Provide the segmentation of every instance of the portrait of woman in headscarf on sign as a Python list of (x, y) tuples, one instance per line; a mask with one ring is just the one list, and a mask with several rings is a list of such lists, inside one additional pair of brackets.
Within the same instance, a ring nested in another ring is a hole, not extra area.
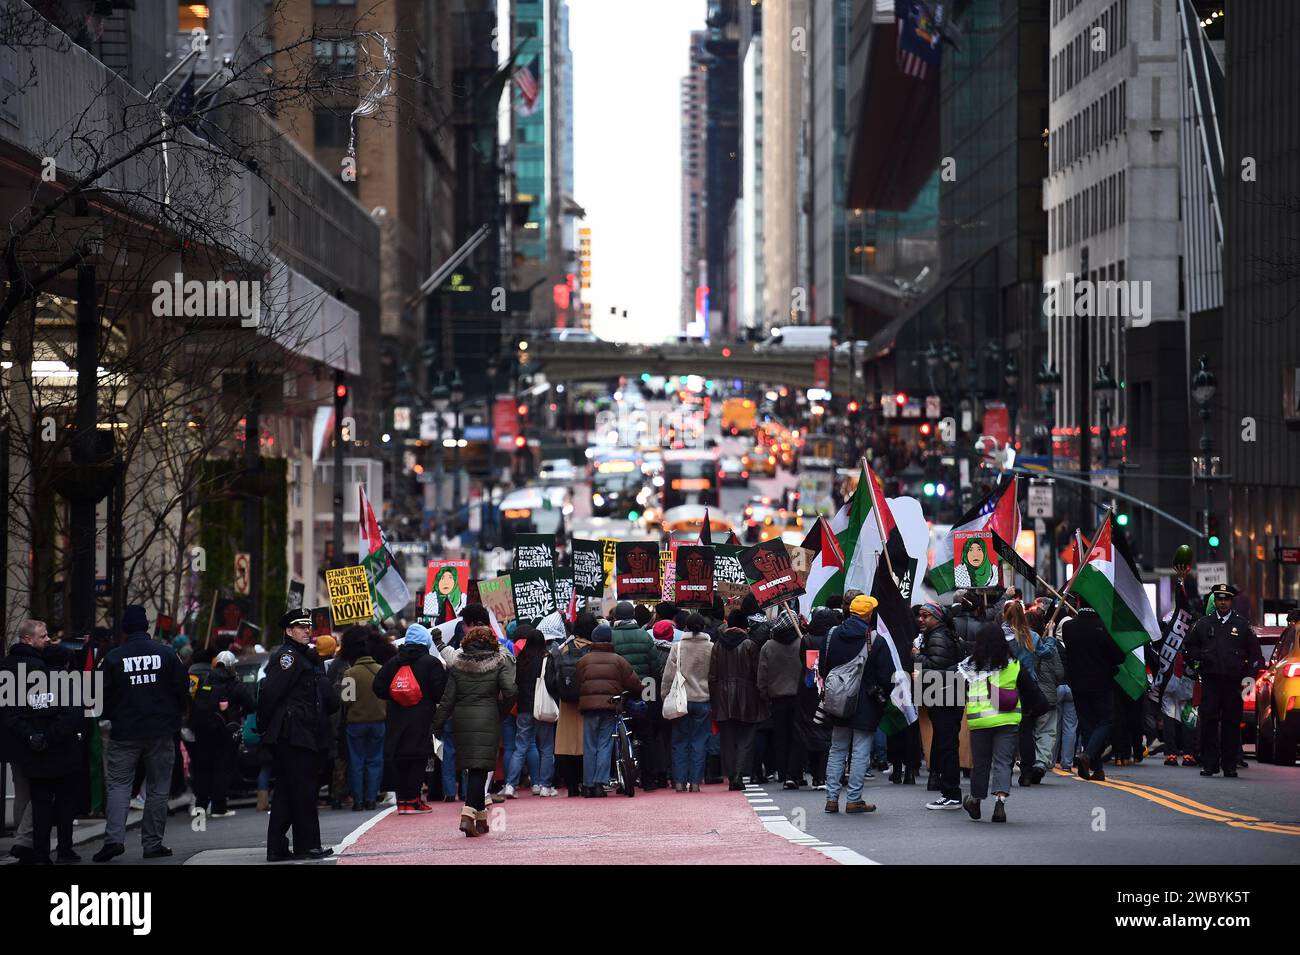
[(999, 572), (992, 544), (992, 534), (987, 531), (959, 533), (954, 535), (955, 552), (959, 555), (954, 567), (954, 583), (957, 588), (976, 588), (997, 586), (999, 582)]
[(458, 578), (458, 568), (453, 565), (444, 565), (435, 572), (434, 578), (427, 594), (425, 612), (429, 615), (435, 615), (441, 620), (445, 605), (450, 603), (453, 616), (458, 616), (463, 612), (467, 599), (461, 589)]

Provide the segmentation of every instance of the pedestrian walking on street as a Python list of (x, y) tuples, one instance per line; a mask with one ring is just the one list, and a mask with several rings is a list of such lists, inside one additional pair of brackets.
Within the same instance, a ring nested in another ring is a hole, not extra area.
[(824, 607), (812, 610), (807, 632), (800, 641), (804, 667), (797, 695), (798, 715), (796, 729), (806, 756), (806, 767), (814, 789), (825, 789), (826, 765), (831, 742), (832, 729), (829, 720), (820, 719), (821, 686), (816, 665), (809, 665), (810, 654), (816, 660), (824, 646), (828, 634), (843, 621), (840, 610)]
[(612, 628), (606, 625), (594, 627), (590, 649), (577, 663), (576, 670), (579, 698), (579, 708), (583, 718), (583, 776), (584, 796), (601, 797), (606, 795), (605, 783), (610, 779), (613, 753), (613, 735), (615, 728), (615, 705), (610, 699), (626, 692), (639, 696), (643, 687), (629, 661), (614, 651)]
[(672, 771), (673, 787), (676, 792), (699, 792), (704, 777), (707, 744), (711, 733), (709, 676), (713, 647), (707, 631), (708, 622), (700, 613), (690, 613), (686, 620), (686, 631), (673, 646), (664, 667), (661, 698), (672, 686), (678, 672), (684, 677), (688, 709), (685, 714), (672, 721)]
[(1101, 758), (1110, 739), (1113, 715), (1112, 687), (1117, 669), (1124, 661), (1124, 653), (1110, 636), (1097, 613), (1079, 596), (1082, 606), (1079, 614), (1061, 626), (1061, 638), (1067, 647), (1066, 666), (1066, 681), (1071, 689), (1078, 715), (1080, 739), (1083, 751), (1076, 756), (1075, 765), (1080, 779), (1106, 780)]
[(191, 747), (191, 773), (195, 799), (191, 810), (192, 814), (203, 813), (212, 818), (223, 818), (236, 814), (228, 807), (227, 792), (237, 767), (238, 747), (243, 717), (256, 709), (255, 699), (234, 670), (238, 658), (228, 650), (217, 654), (211, 669), (199, 683), (191, 703), (189, 724), (195, 739)]
[(465, 804), (461, 811), (460, 830), (470, 837), (486, 834), (489, 830), (486, 808), (488, 776), (495, 769), (502, 740), (501, 727), (503, 717), (514, 706), (517, 695), (516, 669), (510, 654), (498, 641), (489, 627), (475, 626), (468, 629), (450, 666), (447, 683), (433, 720), (433, 733), (440, 733), (449, 720), (454, 720), (456, 770), (467, 774)]
[(384, 732), (382, 741), (385, 787), (396, 791), (398, 814), (428, 813), (433, 809), (421, 799), (421, 783), (429, 760), (434, 754), (432, 723), (447, 686), (447, 668), (442, 657), (432, 651), (432, 634), (427, 628), (417, 622), (406, 629), (404, 642), (396, 654), (380, 667), (374, 676), (371, 688), (376, 698), (384, 704)]
[(1226, 778), (1236, 778), (1241, 748), (1240, 727), (1243, 705), (1242, 688), (1245, 677), (1253, 678), (1264, 665), (1259, 640), (1248, 620), (1232, 609), (1238, 590), (1229, 584), (1217, 584), (1211, 590), (1214, 607), (1212, 613), (1196, 622), (1183, 645), (1184, 655), (1201, 684), (1201, 701), (1198, 721), (1201, 734), (1201, 776), (1213, 776), (1221, 770)]
[(137, 767), (143, 763), (146, 795), (142, 825), (143, 858), (171, 857), (172, 852), (163, 842), (175, 753), (175, 739), (181, 727), (182, 715), (190, 700), (188, 676), (171, 646), (151, 639), (145, 607), (130, 604), (125, 608), (122, 625), (126, 640), (108, 653), (103, 666), (105, 700), (104, 715), (111, 723), (107, 757), (107, 798), (105, 843), (92, 859), (104, 863), (125, 852), (126, 819)]
[(771, 627), (770, 638), (760, 648), (757, 675), (758, 690), (770, 707), (772, 727), (772, 749), (766, 764), (776, 770), (785, 789), (796, 790), (802, 785), (804, 753), (795, 725), (797, 718), (797, 692), (803, 673), (803, 660), (801, 634), (794, 617), (784, 615)]
[(732, 791), (744, 790), (743, 776), (753, 765), (753, 751), (756, 728), (769, 716), (768, 707), (758, 688), (757, 676), (760, 647), (749, 638), (747, 614), (742, 610), (735, 610), (728, 616), (727, 625), (713, 644), (709, 678), (712, 716), (719, 729), (722, 771)]
[[(266, 673), (257, 702), (257, 733), (273, 750), (274, 789), (268, 823), (267, 859), (270, 863), (304, 857), (318, 859), (333, 855), (333, 848), (322, 847), (317, 806), (319, 783), (329, 747), (330, 714), (339, 710), (339, 701), (325, 671), (324, 662), (311, 645), (311, 613), (300, 608), (287, 611), (280, 620), (287, 639), (267, 658)], [(293, 842), (291, 851), (289, 837), (291, 829)]]
[(832, 739), (826, 767), (826, 791), (825, 812), (839, 813), (839, 797), (847, 762), (848, 779), (845, 812), (851, 814), (875, 812), (876, 806), (863, 800), (863, 791), (875, 734), (879, 727), (892, 682), (893, 666), (888, 647), (869, 625), (878, 602), (874, 597), (860, 593), (851, 601), (847, 618), (829, 634), (819, 657), (819, 671), (823, 685), (839, 666), (852, 666), (858, 657), (866, 658), (861, 670), (856, 702), (845, 716), (825, 715), (832, 725)]
[[(371, 656), (363, 650), (343, 672), (343, 716), (349, 778), (353, 812), (376, 809), (384, 767), (384, 742), (386, 731), (387, 703), (374, 692), (374, 681), (382, 666)], [(346, 654), (351, 657), (356, 651), (348, 647), (348, 635), (345, 631), (343, 642)], [(366, 638), (364, 631), (359, 635), (364, 645)]]
[(1034, 651), (1038, 662), (1037, 683), (1039, 690), (1051, 708), (1033, 721), (1032, 737), (1033, 743), (1033, 765), (1029, 776), (1031, 784), (1039, 784), (1055, 763), (1054, 753), (1057, 740), (1058, 715), (1057, 710), (1065, 677), (1064, 666), (1056, 639), (1045, 631), (1045, 619), (1041, 610), (1035, 608), (1027, 613), (1027, 621), (1035, 638)]
[(967, 685), (966, 717), (971, 733), (971, 745), (974, 763), (971, 779), (971, 791), (962, 804), (973, 820), (981, 817), (981, 802), (992, 792), (996, 799), (992, 822), (1006, 823), (1006, 801), (1010, 793), (1012, 770), (1018, 744), (1020, 724), (1026, 716), (1035, 717), (1046, 709), (1046, 702), (1038, 691), (1035, 677), (1011, 656), (1011, 648), (999, 624), (987, 623), (977, 631), (971, 655), (959, 664), (959, 670)]
[(936, 674), (931, 679), (943, 679), (943, 703), (926, 705), (925, 709), (932, 729), (931, 745), (928, 764), (931, 778), (936, 784), (928, 788), (939, 790), (939, 797), (926, 805), (926, 809), (939, 810), (959, 809), (961, 805), (961, 776), (959, 764), (959, 744), (963, 710), (956, 693), (957, 665), (968, 655), (965, 646), (948, 627), (943, 608), (935, 603), (926, 603), (919, 606), (916, 613), (922, 644), (913, 652), (923, 676), (927, 673)]
[(556, 723), (537, 719), (535, 714), (537, 680), (544, 676), (543, 685), (552, 698), (558, 700), (558, 679), (548, 654), (546, 635), (536, 628), (522, 624), (514, 635), (524, 642), (516, 661), (517, 702), (516, 729), (513, 752), (505, 753), (507, 775), (502, 794), (513, 799), (530, 750), (535, 741), (539, 759), (536, 777), (532, 779), (532, 793), (537, 796), (552, 797), (558, 795), (553, 786), (555, 767), (555, 737)]

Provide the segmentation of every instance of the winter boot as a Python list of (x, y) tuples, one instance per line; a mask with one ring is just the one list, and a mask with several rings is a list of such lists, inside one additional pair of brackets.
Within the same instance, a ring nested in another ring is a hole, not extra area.
[(265, 812), (269, 811), (269, 791), (264, 789), (258, 789), (257, 794), (256, 811), (261, 812)]
[(464, 806), (461, 812), (459, 826), (460, 831), (464, 832), (467, 837), (474, 837), (478, 835), (476, 819), (477, 814), (475, 810), (468, 806)]
[(476, 811), (475, 826), (479, 835), (489, 834), (490, 829), (488, 819), (487, 809)]

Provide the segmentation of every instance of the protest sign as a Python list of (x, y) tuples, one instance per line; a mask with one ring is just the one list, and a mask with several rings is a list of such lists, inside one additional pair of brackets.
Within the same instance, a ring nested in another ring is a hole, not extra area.
[(514, 558), (513, 569), (522, 570), (543, 568), (548, 569), (555, 567), (556, 551), (554, 534), (518, 534), (515, 538)]
[(516, 620), (535, 626), (543, 618), (556, 610), (555, 587), (553, 576), (553, 569), (548, 567), (513, 571), (510, 576)]
[(511, 576), (504, 575), (477, 581), (477, 589), (481, 602), (496, 618), (503, 627), (516, 618)]
[(676, 601), (679, 607), (691, 609), (712, 607), (714, 595), (715, 551), (709, 546), (684, 544), (677, 549), (675, 561)]
[(662, 593), (659, 571), (659, 551), (657, 543), (644, 541), (621, 542), (617, 542), (615, 565), (616, 595), (619, 599), (642, 600), (660, 600)]
[(780, 540), (774, 539), (753, 546), (744, 550), (739, 557), (751, 589), (761, 609), (803, 595), (804, 589), (793, 569), (786, 547)]
[(333, 625), (339, 627), (349, 624), (372, 619), (373, 609), (366, 570), (360, 565), (326, 570), (326, 580)]
[(589, 598), (603, 597), (605, 581), (607, 574), (603, 566), (602, 543), (598, 541), (575, 538), (572, 543), (572, 566), (575, 590), (580, 597)]

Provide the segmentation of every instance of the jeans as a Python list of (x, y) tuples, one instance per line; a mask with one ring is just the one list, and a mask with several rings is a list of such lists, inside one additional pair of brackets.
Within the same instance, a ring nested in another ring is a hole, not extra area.
[(616, 722), (616, 717), (614, 711), (591, 711), (583, 713), (583, 782), (588, 788), (609, 783), (612, 764), (613, 746), (613, 734)]
[(454, 731), (454, 717), (447, 720), (440, 737), (443, 745), (441, 760), (441, 774), (444, 797), (455, 797), (458, 789), (455, 756)]
[(139, 740), (109, 739), (107, 776), (108, 796), (106, 815), (105, 844), (125, 845), (127, 812), (137, 764), (143, 760), (145, 771), (146, 798), (142, 827), (142, 843), (145, 850), (161, 847), (165, 827), (175, 750), (172, 735)]
[(1053, 752), (1055, 747), (1057, 731), (1057, 714), (1054, 709), (1038, 717), (1034, 723), (1033, 736), (1035, 748), (1034, 767), (1046, 771), (1050, 769), (1054, 763)]
[(354, 802), (374, 802), (377, 798), (383, 771), (384, 757), (385, 721), (346, 724), (346, 734), (349, 760), (348, 761), (349, 782)]
[(257, 789), (263, 791), (269, 790), (272, 770), (270, 763), (265, 763), (260, 766), (258, 773)]
[(983, 799), (987, 797), (991, 788), (993, 792), (1008, 795), (1010, 791), (1012, 767), (1016, 754), (1019, 738), (1019, 725), (1005, 725), (992, 727), (972, 729), (970, 733), (973, 764), (971, 779), (971, 795), (976, 799)]
[(672, 723), (672, 774), (674, 783), (679, 784), (693, 783), (698, 785), (703, 781), (706, 757), (706, 747), (711, 732), (710, 717), (711, 709), (709, 701), (699, 702), (688, 702), (687, 712)]
[(848, 802), (861, 802), (866, 770), (870, 763), (874, 737), (874, 732), (858, 730), (850, 726), (835, 726), (832, 731), (831, 748), (828, 755), (826, 767), (826, 802), (838, 802), (846, 758), (851, 754), (847, 794)]
[(509, 760), (506, 783), (512, 787), (517, 786), (525, 763), (532, 751), (534, 742), (540, 757), (540, 766), (535, 770), (529, 767), (533, 786), (550, 787), (554, 778), (555, 760), (554, 745), (556, 724), (538, 721), (532, 715), (520, 714), (514, 720), (516, 727), (513, 751)]
[(1059, 742), (1059, 761), (1063, 769), (1068, 770), (1072, 768), (1077, 742), (1078, 718), (1072, 691), (1068, 685), (1060, 685), (1058, 689), (1058, 698), (1057, 707)]
[(1113, 714), (1113, 698), (1109, 687), (1101, 690), (1093, 691), (1074, 690), (1074, 698), (1078, 713), (1080, 733), (1083, 749), (1088, 757), (1092, 768), (1101, 768), (1101, 758), (1110, 737)]

